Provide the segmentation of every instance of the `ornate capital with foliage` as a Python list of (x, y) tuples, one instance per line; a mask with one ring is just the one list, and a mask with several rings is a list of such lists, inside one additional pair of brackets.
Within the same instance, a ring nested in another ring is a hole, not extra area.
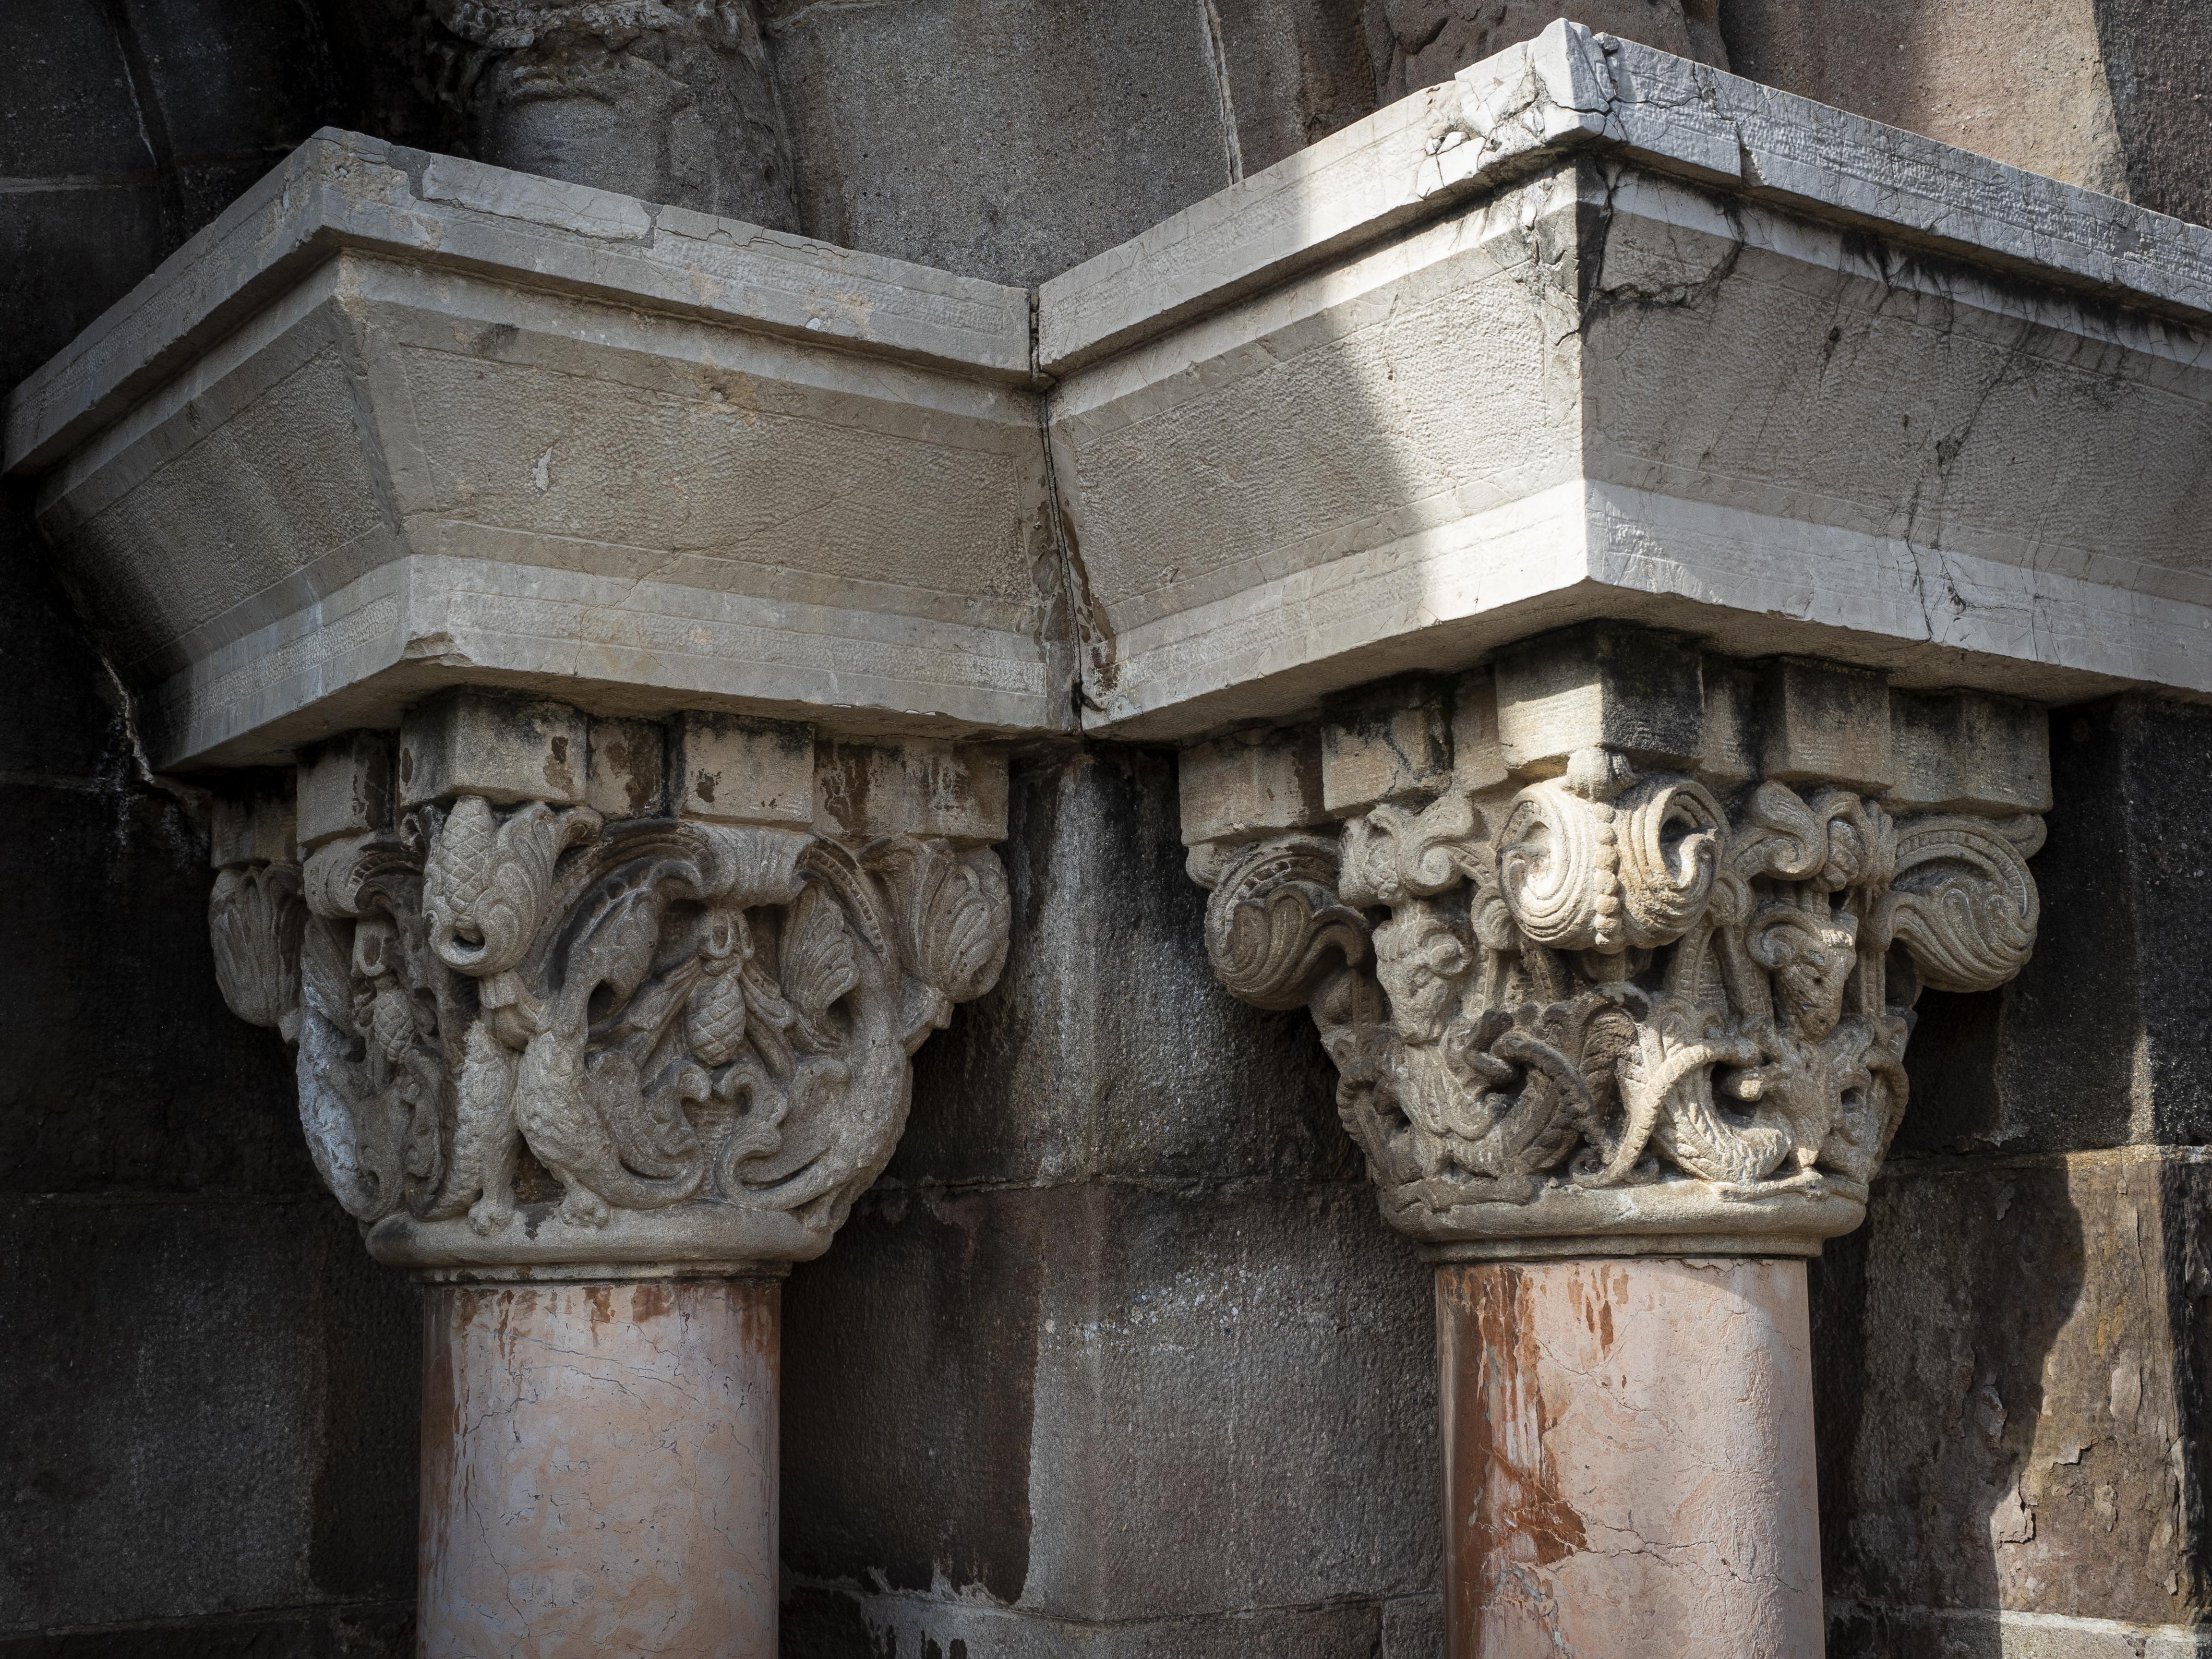
[(1184, 818), (1194, 874), (1211, 888), (1206, 943), (1225, 987), (1261, 1007), (1309, 1007), (1340, 1073), (1339, 1105), (1395, 1225), (1452, 1256), (1646, 1249), (1803, 1253), (1854, 1227), (1908, 1098), (1904, 1058), (1920, 989), (1986, 991), (2013, 977), (2033, 947), (2039, 902), (2027, 861), (2041, 843), (2049, 780), (2041, 712), (1984, 697), (1894, 695), (1875, 677), (1806, 663), (1735, 665), (1649, 635), (1585, 629), (1507, 653), (1492, 677), (1391, 687), (1311, 732), (1228, 739), (1186, 756)]
[[(298, 866), (273, 855), (283, 831), (216, 836), (222, 867), (210, 908), (221, 980), (234, 1011), (296, 1040), (301, 1117), (318, 1168), (382, 1260), (424, 1270), (744, 1266), (815, 1256), (891, 1155), (908, 1111), (910, 1055), (957, 1004), (988, 989), (1003, 965), (1010, 918), (1005, 877), (989, 843), (1003, 836), (1003, 761), (940, 745), (817, 750), (807, 728), (686, 717), (668, 737), (675, 777), (664, 781), (660, 729), (478, 699), (408, 726), (398, 749), (399, 800), (387, 811), (383, 739), (354, 733), (300, 771)], [(551, 770), (569, 800), (513, 799), (517, 781)], [(242, 816), (282, 814), (273, 796)]]

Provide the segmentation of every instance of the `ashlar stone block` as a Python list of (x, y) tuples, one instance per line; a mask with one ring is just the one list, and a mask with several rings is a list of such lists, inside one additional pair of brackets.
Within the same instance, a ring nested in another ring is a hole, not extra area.
[(211, 806), (210, 862), (217, 869), (264, 862), (286, 863), (296, 859), (295, 805), (290, 795), (272, 783), (260, 789), (216, 796)]
[(1766, 665), (1760, 685), (1760, 743), (1765, 775), (1784, 783), (1819, 779), (1865, 793), (1878, 793), (1889, 788), (1893, 775), (1887, 686), (1879, 674), (1784, 658)]
[(1496, 685), (1491, 675), (1480, 672), (1462, 679), (1453, 696), (1451, 726), (1453, 756), (1452, 774), (1454, 787), (1473, 792), (1494, 787), (1504, 782), (1510, 775), (1503, 755)]
[(1320, 735), (1323, 805), (1332, 816), (1358, 813), (1382, 802), (1436, 791), (1449, 779), (1453, 766), (1450, 720), (1441, 689), (1427, 682), (1385, 687), (1336, 714), (1322, 724)]
[(678, 816), (720, 823), (808, 823), (814, 818), (815, 744), (812, 727), (804, 724), (693, 712), (684, 714), (676, 723), (672, 740), (675, 808)]
[(411, 807), (459, 795), (474, 795), (498, 805), (535, 800), (564, 806), (584, 799), (588, 752), (586, 718), (566, 704), (462, 690), (409, 709), (402, 724), (398, 766), (401, 805)]
[(586, 803), (610, 821), (653, 816), (665, 808), (665, 732), (660, 723), (647, 720), (594, 719), (589, 725), (589, 773), (586, 781)]
[(1890, 737), (1894, 776), (1890, 801), (1923, 810), (2013, 813), (2048, 811), (2052, 804), (2048, 719), (2045, 710), (2028, 703), (1978, 693), (1919, 694), (1893, 690), (1890, 698)]
[(1006, 759), (1003, 750), (921, 740), (893, 744), (830, 743), (817, 745), (814, 786), (817, 812), (833, 821), (837, 832), (852, 838), (894, 834), (942, 838), (960, 846), (994, 845), (1007, 834), (1008, 790)]
[(1322, 741), (1315, 732), (1243, 732), (1185, 750), (1179, 758), (1179, 797), (1182, 844), (1228, 843), (1325, 822), (1328, 813), (1324, 802)]
[(1722, 793), (1728, 793), (1758, 777), (1760, 769), (1759, 742), (1759, 678), (1756, 670), (1739, 661), (1708, 655), (1701, 665), (1704, 700), (1704, 742), (1694, 769), (1702, 781)]
[(1500, 653), (1495, 668), (1502, 759), (1508, 769), (1522, 775), (1558, 775), (1577, 750), (1600, 747), (1620, 750), (1638, 762), (1686, 766), (1700, 757), (1704, 738), (1701, 665), (1697, 653), (1664, 635), (1595, 626), (1540, 638)]
[(339, 837), (383, 829), (392, 822), (393, 807), (392, 738), (389, 732), (352, 732), (324, 744), (303, 759), (297, 771), (297, 843), (302, 854)]

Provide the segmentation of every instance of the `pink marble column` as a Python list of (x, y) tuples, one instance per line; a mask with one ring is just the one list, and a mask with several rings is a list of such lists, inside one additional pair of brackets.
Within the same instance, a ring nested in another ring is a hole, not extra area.
[(1622, 1256), (1442, 1265), (1437, 1280), (1446, 1518), (1446, 1600), (1452, 1659), (1819, 1659), (1823, 1644), (1805, 1264), (1801, 1259)]
[(672, 1659), (774, 1659), (777, 1650), (780, 1285), (769, 1279), (434, 1285), (427, 1293), (418, 1650), (428, 1659), (583, 1659), (612, 1654), (665, 1656)]

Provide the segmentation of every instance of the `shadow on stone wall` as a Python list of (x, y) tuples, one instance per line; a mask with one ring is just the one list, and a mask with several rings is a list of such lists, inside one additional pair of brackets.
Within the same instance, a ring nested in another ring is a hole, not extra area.
[[(230, 1017), (216, 987), (207, 929), (207, 840), (176, 795), (143, 776), (112, 678), (52, 583), (29, 524), (27, 485), (0, 483), (0, 775), (9, 830), (0, 860), (0, 1656), (264, 1655), (394, 1659), (411, 1650), (419, 1304), (410, 1285), (374, 1267), (306, 1156), (283, 1045)], [(63, 0), (0, 8), (0, 389), (43, 361), (345, 102), (311, 9), (291, 0)]]
[(2014, 985), (1982, 997), (1926, 996), (1911, 1052), (1914, 1101), (1863, 1232), (1832, 1245), (1814, 1278), (1825, 1559), (1834, 1659), (1999, 1655), (1999, 1609), (2112, 1622), (2055, 1633), (2087, 1659), (2135, 1654), (2151, 1632), (2195, 1626), (2206, 1592), (2206, 1414), (2212, 1352), (2205, 1309), (2212, 1285), (2203, 1222), (2212, 1191), (2203, 1151), (2212, 1106), (2212, 935), (2195, 920), (2203, 875), (2212, 864), (2212, 712), (2133, 695), (2053, 713), (2051, 837), (2034, 863), (2044, 905), (2038, 953)]
[(1334, 1077), (1304, 1014), (1267, 1014), (1231, 1001), (1204, 957), (1201, 891), (1183, 873), (1172, 755), (1127, 750), (1040, 752), (1016, 763), (1006, 859), (1016, 915), (1006, 974), (917, 1055), (915, 1109), (895, 1161), (821, 1261), (796, 1268), (786, 1293), (785, 1651), (823, 1659), (1071, 1653), (1234, 1659), (1278, 1653), (1320, 1659), (1432, 1654), (1411, 1638), (1437, 1572), (1434, 1368), (1428, 1273), (1382, 1218), (1334, 1106)]

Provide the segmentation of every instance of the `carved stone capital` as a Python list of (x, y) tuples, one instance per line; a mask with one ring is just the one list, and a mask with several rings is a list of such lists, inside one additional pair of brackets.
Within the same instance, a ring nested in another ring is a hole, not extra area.
[[(431, 1272), (596, 1275), (669, 1268), (755, 1267), (817, 1256), (893, 1151), (908, 1109), (910, 1054), (963, 1002), (990, 988), (1004, 961), (1010, 916), (1005, 877), (991, 844), (1004, 836), (1005, 762), (993, 751), (940, 744), (836, 744), (802, 725), (688, 714), (669, 723), (590, 720), (561, 705), (460, 693), (410, 712), (395, 748), (385, 733), (349, 733), (299, 768), (295, 829), (216, 836), (220, 871), (210, 911), (222, 984), (233, 1011), (296, 1042), (301, 1117), (318, 1168), (383, 1261)], [(228, 819), (278, 818), (267, 799), (225, 811)]]
[(1211, 888), (1206, 942), (1229, 990), (1261, 1007), (1308, 1006), (1340, 1073), (1339, 1109), (1365, 1156), (1389, 1220), (1449, 1259), (1639, 1250), (1802, 1254), (1853, 1228), (1907, 1102), (1904, 1056), (1920, 988), (1987, 990), (2015, 975), (2033, 947), (2039, 898), (2026, 861), (2042, 843), (2049, 767), (2041, 711), (1978, 696), (1894, 693), (1875, 675), (1789, 659), (1753, 665), (1699, 654), (1663, 636), (1601, 628), (1553, 636), (1504, 653), (1493, 674), (1385, 686), (1305, 731), (1242, 735), (1186, 752), (1182, 811), (1193, 876)]

